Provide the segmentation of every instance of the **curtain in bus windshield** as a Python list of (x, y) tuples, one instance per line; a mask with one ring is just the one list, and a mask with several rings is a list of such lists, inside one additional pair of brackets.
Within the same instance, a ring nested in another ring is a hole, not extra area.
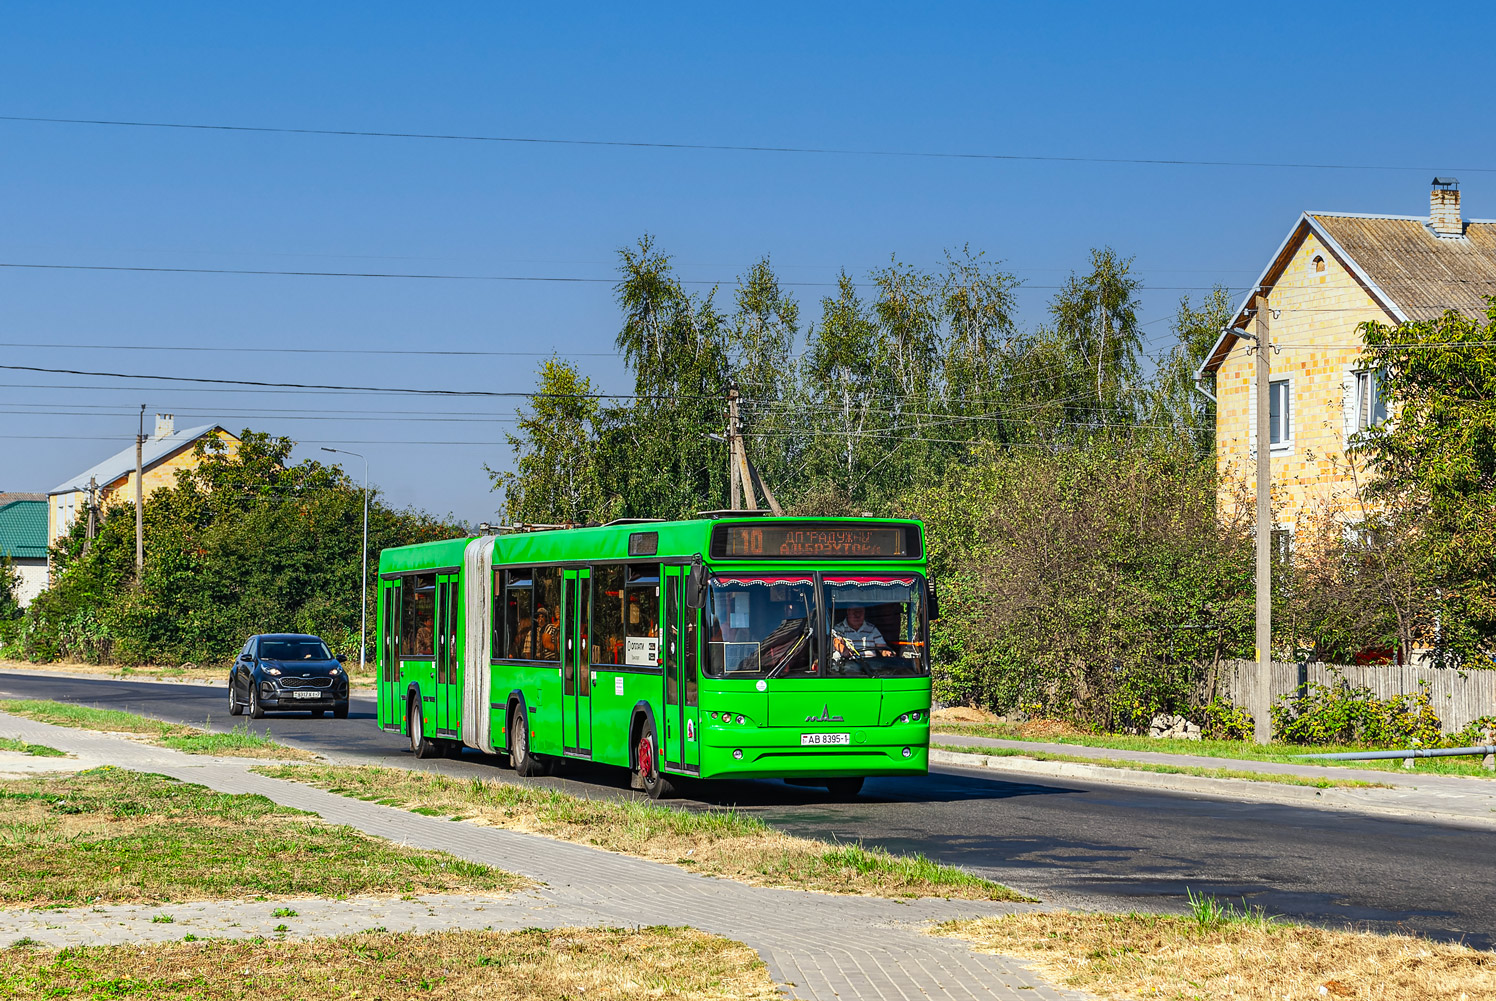
[(858, 577), (827, 577), (823, 581), (828, 621), (827, 676), (902, 676), (924, 674), (927, 666), (923, 639), (922, 618), (923, 589), (918, 578)]
[(708, 644), (707, 673), (715, 677), (754, 676), (815, 676), (819, 673), (816, 655), (816, 605), (813, 579), (806, 577), (765, 576), (717, 577), (711, 582), (707, 613)]

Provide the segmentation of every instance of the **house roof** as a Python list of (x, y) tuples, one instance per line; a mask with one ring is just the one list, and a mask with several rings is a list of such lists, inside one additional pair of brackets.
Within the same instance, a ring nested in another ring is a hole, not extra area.
[[(70, 478), (49, 491), (49, 495), (86, 490), (91, 479), (96, 478), (100, 488), (119, 479), (135, 469), (135, 446), (132, 444), (109, 458)], [(142, 448), (142, 467), (148, 469), (185, 447), (189, 447), (199, 439), (211, 433), (226, 430), (219, 425), (205, 425), (177, 431), (167, 436), (147, 438)]]
[(41, 495), (22, 495), (35, 499), (4, 500), (18, 495), (0, 495), (0, 554), (19, 559), (45, 559), (47, 555), (47, 505)]
[(1496, 294), (1496, 220), (1468, 220), (1463, 237), (1438, 237), (1428, 226), (1426, 217), (1314, 211), (1303, 213), (1240, 304), (1197, 371), (1197, 379), (1218, 368), (1239, 339), (1232, 328), (1239, 328), (1259, 291), (1271, 289), (1305, 234), (1312, 232), (1354, 277), (1368, 293), (1395, 321), (1429, 321), (1452, 309), (1471, 316), (1483, 316), (1488, 308), (1484, 297)]

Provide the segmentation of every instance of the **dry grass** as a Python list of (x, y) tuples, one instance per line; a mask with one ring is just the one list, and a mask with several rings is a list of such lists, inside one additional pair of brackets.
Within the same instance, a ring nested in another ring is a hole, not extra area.
[(930, 896), (994, 900), (1028, 900), (1004, 886), (919, 856), (899, 856), (853, 844), (835, 844), (787, 835), (753, 817), (730, 810), (690, 811), (638, 800), (591, 799), (527, 785), (456, 778), (437, 774), (376, 767), (328, 766), (266, 766), (255, 769), (265, 775), (306, 783), (345, 795), (434, 816), (443, 816), (549, 836), (682, 867), (694, 872), (760, 885), (899, 898)]
[(564, 999), (696, 999), (700, 1001), (771, 1001), (778, 993), (756, 953), (740, 943), (690, 929), (647, 928), (639, 929), (578, 929), (400, 934), (376, 932), (304, 942), (223, 941), (45, 950), (25, 948), (0, 949), (0, 996), (21, 1001), (60, 997), (93, 998), (141, 997), (201, 1001), (239, 1001), (245, 999), (365, 998), (386, 1001), (484, 998), (490, 1001), (560, 1001)]
[(1198, 905), (1194, 917), (1144, 915), (1032, 914), (945, 923), (936, 932), (970, 940), (982, 950), (1023, 958), (1050, 981), (1115, 999), (1146, 997), (1232, 1001), (1304, 1001), (1342, 998), (1369, 1001), (1425, 1001), (1436, 997), (1460, 1001), (1496, 1000), (1496, 955), (1461, 946), (1438, 944), (1413, 936), (1330, 930), (1266, 921), (1255, 915), (1216, 910), (1214, 918), (1201, 917)]
[(334, 896), (371, 893), (426, 893), (507, 890), (526, 885), (525, 879), (441, 853), (406, 848), (347, 827), (327, 824), (312, 814), (281, 807), (260, 796), (224, 794), (159, 776), (103, 767), (79, 773), (0, 781), (0, 906), (70, 906), (100, 902), (156, 902), (253, 896)]
[[(86, 675), (127, 680), (150, 680), (206, 682), (224, 684), (228, 674), (228, 664), (137, 665), (93, 664), (73, 661), (42, 663), (4, 659), (0, 659), (0, 671), (8, 669), (51, 672), (70, 675)], [(349, 662), (345, 667), (353, 687), (372, 690), (375, 686), (375, 669), (371, 662), (361, 673), (356, 662)]]
[(280, 744), (241, 725), (226, 733), (208, 731), (182, 724), (167, 722), (117, 710), (108, 710), (48, 700), (17, 700), (0, 700), (0, 711), (44, 723), (123, 735), (187, 753), (285, 760), (314, 760), (318, 757), (310, 752)]

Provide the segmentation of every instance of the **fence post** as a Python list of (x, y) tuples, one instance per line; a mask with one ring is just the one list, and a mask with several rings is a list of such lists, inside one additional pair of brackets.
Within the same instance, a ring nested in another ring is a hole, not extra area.
[[(1483, 743), (1489, 747), (1496, 743), (1496, 731), (1491, 728), (1485, 728), (1482, 733)], [(1496, 754), (1488, 753), (1483, 757), (1482, 765), (1486, 770), (1496, 770)]]

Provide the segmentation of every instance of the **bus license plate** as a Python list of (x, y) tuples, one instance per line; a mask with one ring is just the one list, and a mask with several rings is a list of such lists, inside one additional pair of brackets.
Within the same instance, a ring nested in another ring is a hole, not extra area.
[(801, 746), (836, 745), (850, 745), (850, 733), (801, 733)]
[(315, 699), (321, 697), (321, 693), (314, 690), (313, 691), (300, 690), (291, 693), (294, 698), (301, 699)]

